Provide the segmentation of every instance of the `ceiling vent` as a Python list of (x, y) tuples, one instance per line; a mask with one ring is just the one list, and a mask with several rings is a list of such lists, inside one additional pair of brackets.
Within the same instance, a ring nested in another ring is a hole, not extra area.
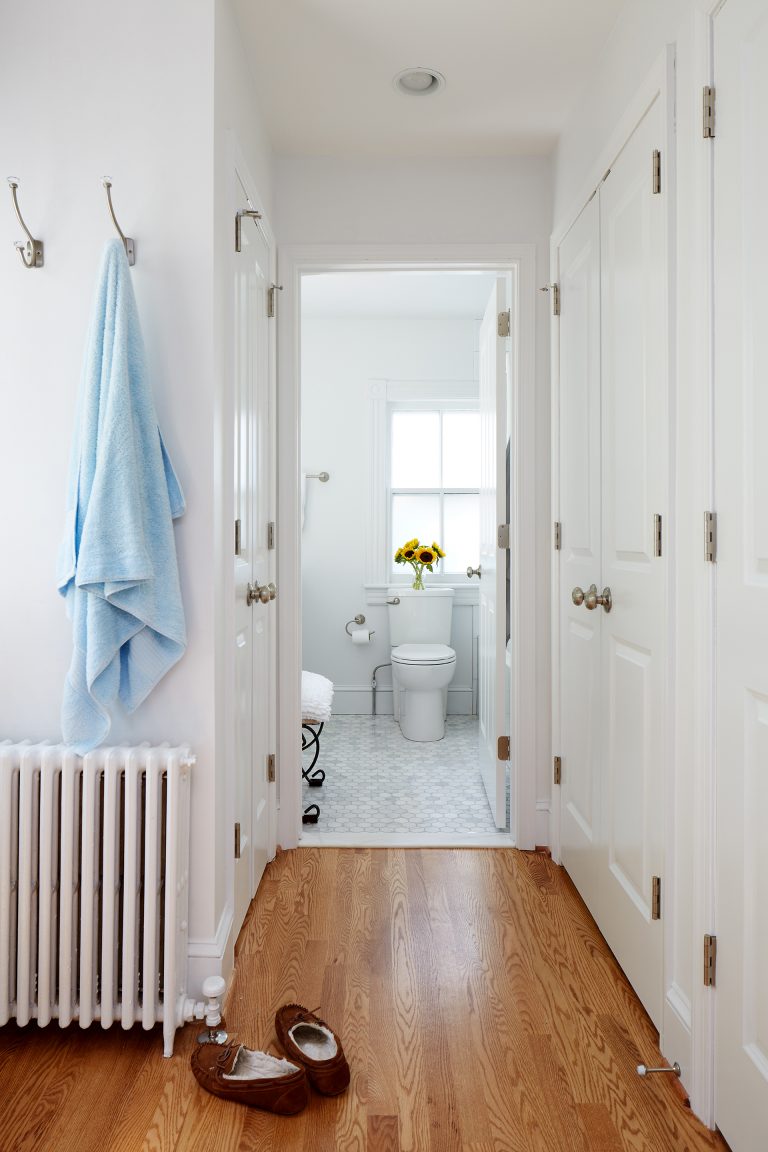
[(441, 73), (431, 69), (418, 67), (405, 69), (396, 75), (393, 81), (394, 87), (403, 94), (414, 96), (422, 96), (435, 93), (445, 86), (445, 78)]

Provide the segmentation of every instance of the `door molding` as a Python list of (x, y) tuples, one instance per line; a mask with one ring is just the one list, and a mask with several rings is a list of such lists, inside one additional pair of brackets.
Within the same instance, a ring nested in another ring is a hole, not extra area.
[(513, 839), (518, 848), (533, 848), (536, 840), (536, 690), (531, 670), (539, 659), (540, 634), (534, 614), (524, 608), (536, 602), (536, 527), (533, 495), (535, 491), (535, 323), (536, 307), (535, 244), (425, 246), (312, 245), (281, 248), (277, 259), (283, 290), (278, 307), (278, 354), (280, 385), (278, 392), (278, 626), (280, 649), (278, 673), (279, 773), (278, 842), (285, 848), (296, 847), (301, 833), (300, 716), (301, 637), (300, 446), (301, 389), (300, 370), (300, 282), (303, 274), (349, 270), (452, 270), (467, 269), (510, 271), (517, 276), (518, 386), (514, 399), (514, 515), (513, 563), (518, 589), (513, 604), (513, 633), (517, 638), (512, 699), (514, 763), (520, 767), (513, 777)]

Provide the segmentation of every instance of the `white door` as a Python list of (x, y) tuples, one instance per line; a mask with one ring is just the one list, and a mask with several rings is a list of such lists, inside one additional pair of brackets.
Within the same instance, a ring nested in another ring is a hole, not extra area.
[(734, 1152), (762, 1152), (768, 1144), (768, 642), (768, 330), (765, 325), (768, 306), (768, 147), (763, 114), (768, 102), (768, 7), (764, 0), (728, 0), (714, 18), (714, 62), (716, 95), (714, 217), (715, 265), (715, 491), (717, 518), (716, 607), (717, 948), (715, 1120)]
[(512, 735), (505, 731), (507, 723), (505, 662), (507, 630), (506, 607), (506, 551), (499, 550), (498, 529), (507, 519), (506, 447), (507, 443), (507, 357), (509, 338), (499, 334), (499, 316), (510, 308), (505, 279), (498, 278), (489, 299), (481, 325), (479, 349), (481, 463), (480, 492), (479, 668), (478, 673), (479, 751), (482, 777), (496, 826), (502, 829), (507, 827), (507, 761), (498, 759), (498, 736)]
[(665, 254), (665, 195), (653, 193), (652, 159), (663, 134), (663, 116), (657, 100), (633, 134), (561, 247), (561, 489), (562, 549), (560, 554), (562, 801), (563, 861), (652, 1020), (659, 1026), (662, 1006), (662, 930), (653, 908), (654, 878), (662, 879), (667, 661), (666, 549), (656, 556), (656, 515), (667, 523), (668, 485)]
[(560, 616), (561, 736), (564, 765), (561, 787), (561, 855), (563, 863), (590, 909), (597, 908), (600, 846), (600, 741), (602, 706), (601, 679), (602, 612), (588, 611), (573, 601), (572, 589), (587, 589), (600, 578), (602, 559), (601, 507), (600, 316), (600, 263), (599, 200), (592, 198), (568, 233), (559, 248), (560, 316), (560, 483), (559, 506), (561, 525), (560, 577)]
[(240, 254), (235, 257), (236, 384), (235, 405), (235, 547), (235, 660), (236, 730), (235, 931), (239, 930), (262, 875), (269, 855), (271, 793), (267, 778), (267, 759), (274, 746), (272, 694), (273, 681), (275, 608), (270, 600), (248, 602), (248, 584), (268, 588), (273, 578), (272, 555), (268, 548), (268, 526), (272, 507), (274, 455), (270, 417), (271, 397), (267, 296), (270, 252), (261, 230), (250, 220), (243, 220)]

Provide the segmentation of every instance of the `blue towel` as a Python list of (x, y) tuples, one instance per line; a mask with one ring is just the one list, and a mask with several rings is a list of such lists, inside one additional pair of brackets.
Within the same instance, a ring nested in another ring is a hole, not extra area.
[(172, 521), (186, 510), (183, 495), (158, 429), (129, 267), (122, 243), (117, 238), (105, 247), (88, 339), (69, 474), (66, 530), (59, 557), (57, 578), (73, 627), (73, 655), (65, 686), (62, 714), (63, 739), (82, 755), (102, 742), (111, 728), (110, 709), (118, 699), (129, 713), (137, 708), (186, 649), (186, 632), (179, 582)]

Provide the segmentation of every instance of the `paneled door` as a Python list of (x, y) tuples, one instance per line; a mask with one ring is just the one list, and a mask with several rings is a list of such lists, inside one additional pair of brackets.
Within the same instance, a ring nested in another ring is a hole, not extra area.
[(480, 495), (480, 550), (478, 676), (479, 746), (481, 774), (496, 826), (501, 829), (507, 828), (507, 760), (499, 758), (497, 740), (506, 731), (506, 643), (507, 631), (506, 608), (506, 550), (499, 550), (498, 529), (507, 519), (506, 447), (507, 441), (507, 359), (510, 307), (505, 279), (499, 276), (490, 295), (481, 324), (479, 350), (481, 460)]
[(714, 145), (715, 489), (717, 520), (716, 609), (717, 946), (715, 1120), (734, 1152), (762, 1152), (768, 1145), (768, 457), (768, 435), (768, 148), (763, 113), (768, 104), (768, 8), (764, 0), (727, 0), (714, 17), (714, 73), (717, 104)]
[[(268, 550), (268, 525), (272, 509), (274, 457), (272, 423), (270, 419), (271, 393), (267, 299), (270, 251), (261, 229), (248, 218), (242, 221), (241, 252), (235, 256), (235, 517), (235, 723), (236, 786), (235, 805), (235, 934), (239, 930), (266, 866), (270, 844), (271, 795), (267, 777), (267, 757), (274, 748), (273, 711), (275, 607), (270, 599), (274, 554)], [(249, 598), (249, 586), (266, 590)]]
[(560, 560), (560, 684), (562, 759), (561, 818), (563, 862), (653, 1021), (660, 1025), (662, 1004), (662, 933), (654, 898), (662, 879), (667, 668), (667, 563), (663, 539), (668, 510), (666, 254), (665, 195), (654, 191), (653, 154), (662, 147), (663, 115), (658, 99), (639, 124), (560, 247), (560, 502), (562, 529)]

